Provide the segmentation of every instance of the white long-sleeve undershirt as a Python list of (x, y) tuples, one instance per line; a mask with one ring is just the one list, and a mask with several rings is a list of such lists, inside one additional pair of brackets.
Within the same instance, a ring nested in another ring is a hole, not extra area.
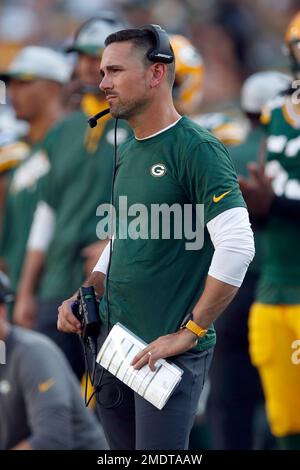
[[(255, 253), (253, 233), (250, 225), (248, 213), (246, 209), (241, 207), (237, 207), (223, 212), (207, 223), (207, 228), (211, 239), (215, 249), (209, 270), (208, 275), (231, 285), (238, 287), (242, 284), (245, 275), (249, 265), (253, 258)], [(109, 261), (110, 242), (102, 253), (93, 271), (106, 274)]]

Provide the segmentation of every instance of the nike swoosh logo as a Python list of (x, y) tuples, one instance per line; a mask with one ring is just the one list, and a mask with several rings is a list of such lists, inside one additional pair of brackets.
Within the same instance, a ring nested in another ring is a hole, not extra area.
[(213, 198), (213, 202), (217, 203), (221, 200), (233, 190), (230, 190), (224, 193), (219, 196), (214, 195)]
[(42, 383), (39, 384), (38, 387), (39, 392), (44, 393), (48, 391), (56, 382), (56, 380), (52, 378), (51, 378), (46, 381)]

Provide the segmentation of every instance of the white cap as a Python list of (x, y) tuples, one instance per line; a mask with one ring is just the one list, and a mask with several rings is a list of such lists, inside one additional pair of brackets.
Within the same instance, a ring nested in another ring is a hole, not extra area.
[(282, 92), (288, 89), (292, 81), (292, 77), (286, 74), (276, 71), (265, 71), (256, 73), (250, 76), (244, 83), (241, 90), (241, 106), (244, 111), (250, 113), (260, 113), (261, 109), (269, 100), (273, 99)]
[(45, 79), (54, 81), (63, 84), (67, 83), (69, 81), (71, 73), (71, 68), (66, 56), (61, 53), (49, 48), (37, 46), (29, 46), (22, 49), (12, 62), (8, 70), (0, 75), (0, 79), (6, 81), (12, 78), (16, 78), (22, 80)]

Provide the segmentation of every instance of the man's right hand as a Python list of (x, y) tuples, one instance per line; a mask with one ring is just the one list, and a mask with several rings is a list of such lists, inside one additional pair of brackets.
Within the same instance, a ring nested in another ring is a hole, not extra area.
[(67, 333), (81, 333), (81, 325), (80, 323), (73, 313), (71, 307), (72, 303), (77, 299), (73, 296), (72, 298), (65, 300), (58, 309), (58, 313), (57, 326), (58, 330)]

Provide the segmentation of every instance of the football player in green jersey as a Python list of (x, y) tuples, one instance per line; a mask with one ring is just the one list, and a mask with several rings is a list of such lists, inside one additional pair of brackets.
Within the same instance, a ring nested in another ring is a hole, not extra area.
[[(300, 226), (299, 220), (300, 178), (300, 105), (292, 94), (276, 99), (268, 104), (263, 111), (261, 119), (266, 128), (267, 134), (266, 150), (267, 157), (265, 172), (259, 167), (252, 168), (252, 180), (245, 182), (241, 185), (250, 209), (257, 215), (264, 216), (263, 245), (264, 253), (259, 283), (255, 303), (252, 308), (250, 316), (250, 351), (253, 363), (258, 368), (265, 393), (268, 417), (272, 432), (278, 439), (279, 447), (289, 449), (300, 449), (300, 417), (298, 402), (300, 387), (299, 367), (293, 357), (293, 350), (300, 335), (300, 257), (297, 249)], [(300, 12), (291, 21), (286, 34), (286, 44), (292, 59), (292, 70), (296, 75), (299, 70), (300, 58), (299, 54), (300, 34)]]
[[(260, 432), (261, 439), (257, 438), (256, 416), (259, 411), (263, 411), (264, 402), (258, 373), (251, 363), (249, 355), (248, 332), (248, 319), (250, 308), (255, 298), (255, 292), (261, 264), (261, 240), (260, 231), (254, 231), (255, 239), (256, 255), (250, 266), (243, 283), (236, 297), (215, 324), (218, 340), (210, 373), (210, 392), (208, 402), (208, 418), (213, 447), (217, 449), (232, 450), (243, 449), (264, 448), (272, 442), (267, 425), (262, 416), (260, 423), (264, 423), (265, 433)], [(256, 160), (257, 156), (264, 150), (265, 134), (259, 120), (262, 106), (269, 100), (277, 96), (288, 88), (291, 80), (291, 76), (275, 71), (257, 72), (246, 79), (241, 90), (241, 109), (247, 118), (249, 123), (247, 135), (243, 142), (238, 145), (227, 146), (239, 178), (245, 178), (248, 174), (248, 164)]]
[(28, 130), (23, 142), (14, 143), (3, 148), (2, 152), (10, 155), (9, 159), (2, 160), (1, 170), (5, 171), (18, 161), (13, 155), (22, 155), (23, 161), (11, 174), (5, 201), (4, 216), (0, 243), (2, 256), (7, 266), (14, 292), (16, 291), (26, 247), (29, 232), (37, 202), (37, 189), (40, 179), (46, 175), (50, 167), (48, 158), (42, 148), (48, 133), (58, 119), (63, 118), (63, 111), (61, 105), (61, 95), (63, 86), (70, 78), (70, 68), (66, 58), (62, 54), (48, 48), (33, 46), (29, 46), (20, 51), (6, 72), (0, 77), (7, 83), (9, 96), (17, 118), (29, 124)]
[[(72, 294), (78, 285), (84, 280), (86, 271), (91, 271), (107, 240), (98, 240), (96, 230), (98, 220), (96, 213), (98, 204), (110, 202), (112, 165), (114, 148), (114, 122), (109, 115), (105, 116), (96, 128), (92, 129), (87, 125), (87, 118), (108, 107), (103, 94), (99, 89), (99, 65), (106, 35), (121, 27), (117, 20), (109, 17), (95, 17), (84, 23), (76, 35), (73, 43), (67, 50), (78, 54), (76, 67), (77, 75), (83, 86), (81, 109), (71, 114), (53, 130), (48, 140), (46, 150), (51, 162), (51, 169), (40, 187), (39, 201), (28, 243), (28, 251), (18, 292), (14, 314), (15, 321), (22, 326), (27, 325), (29, 320), (38, 330), (52, 338), (64, 351), (77, 375), (81, 378), (83, 369), (82, 349), (78, 338), (58, 332), (56, 326), (57, 309), (63, 299)], [(129, 126), (125, 122), (119, 125), (118, 140), (119, 144), (129, 136)], [(38, 295), (38, 304), (35, 312), (32, 307)], [(95, 178), (98, 183), (93, 185)]]
[[(186, 449), (199, 397), (207, 374), (215, 340), (215, 335), (212, 323), (230, 302), (236, 293), (254, 253), (253, 237), (247, 213), (229, 155), (223, 145), (213, 136), (187, 118), (179, 115), (173, 104), (172, 87), (174, 80), (174, 56), (165, 32), (158, 26), (149, 25), (142, 29), (120, 31), (107, 37), (101, 63), (101, 88), (105, 93), (113, 117), (127, 119), (135, 134), (119, 148), (118, 167), (115, 183), (116, 230), (107, 282), (109, 293), (104, 294), (100, 307), (100, 319), (110, 327), (119, 321), (149, 344), (133, 359), (132, 366), (137, 370), (146, 364), (153, 372), (158, 359), (169, 357), (185, 371), (181, 382), (163, 409), (159, 411), (108, 372), (103, 371), (103, 378), (98, 396), (100, 414), (111, 449)], [(203, 204), (204, 242), (202, 248), (186, 246), (186, 236), (177, 237), (172, 222), (168, 225), (170, 236), (165, 237), (160, 229), (152, 238), (152, 229), (156, 227), (143, 218), (140, 235), (124, 228), (127, 222), (129, 228), (134, 221), (130, 215), (136, 204), (142, 205), (148, 215), (158, 206), (189, 205), (195, 212), (198, 204)], [(67, 299), (59, 309), (58, 328), (63, 331), (76, 333), (80, 331), (80, 325), (70, 310), (72, 299)], [(103, 281), (107, 267), (107, 255), (112, 247), (108, 244), (86, 285), (95, 286), (101, 296), (103, 292)], [(130, 207), (129, 214), (119, 211), (123, 197)]]

